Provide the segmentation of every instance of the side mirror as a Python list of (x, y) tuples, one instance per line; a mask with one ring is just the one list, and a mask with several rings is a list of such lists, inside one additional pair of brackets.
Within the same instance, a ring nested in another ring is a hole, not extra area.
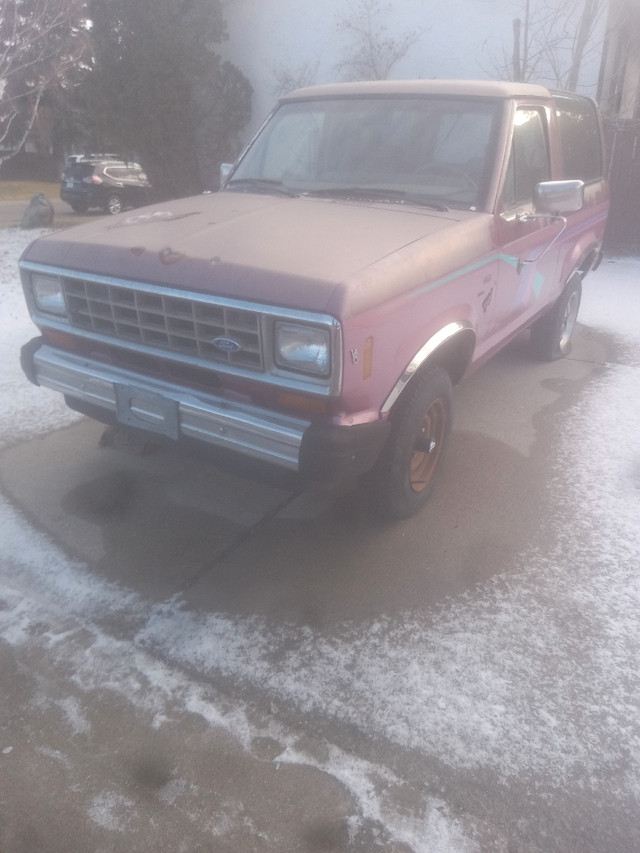
[(523, 214), (519, 219), (524, 222), (533, 221), (540, 218), (549, 217), (562, 223), (562, 227), (536, 258), (518, 258), (518, 272), (520, 272), (525, 264), (537, 262), (543, 257), (556, 242), (566, 229), (568, 224), (565, 214), (582, 210), (584, 203), (584, 182), (577, 180), (568, 180), (566, 181), (551, 181), (539, 183), (534, 187), (534, 214)]
[(233, 163), (222, 163), (219, 168), (220, 186), (221, 188), (225, 185), (226, 181), (231, 173), (233, 169), (234, 165)]
[(581, 210), (584, 204), (584, 182), (579, 180), (567, 180), (565, 181), (550, 181), (538, 183), (534, 190), (534, 209), (536, 214), (556, 216)]

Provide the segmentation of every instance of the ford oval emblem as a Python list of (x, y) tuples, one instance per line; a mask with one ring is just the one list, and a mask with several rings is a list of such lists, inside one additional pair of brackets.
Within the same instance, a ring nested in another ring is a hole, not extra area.
[(242, 348), (240, 343), (230, 338), (222, 337), (218, 337), (213, 340), (213, 345), (219, 350), (230, 353), (239, 351)]

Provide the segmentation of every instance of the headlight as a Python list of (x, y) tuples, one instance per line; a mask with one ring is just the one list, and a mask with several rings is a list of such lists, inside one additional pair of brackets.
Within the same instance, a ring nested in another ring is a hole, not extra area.
[(279, 367), (296, 370), (320, 376), (328, 376), (330, 372), (330, 336), (328, 330), (312, 326), (295, 324), (288, 322), (276, 322), (276, 345), (275, 360)]
[(37, 308), (44, 313), (60, 315), (65, 315), (67, 314), (61, 280), (57, 277), (34, 272), (31, 279), (31, 285), (34, 298)]

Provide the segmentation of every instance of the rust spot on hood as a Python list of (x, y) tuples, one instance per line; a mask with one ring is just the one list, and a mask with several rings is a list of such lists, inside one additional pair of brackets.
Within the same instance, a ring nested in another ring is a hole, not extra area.
[(166, 247), (159, 252), (159, 256), (160, 260), (163, 264), (172, 264), (177, 262), (181, 260), (185, 257), (184, 253), (180, 252), (174, 250), (169, 247)]

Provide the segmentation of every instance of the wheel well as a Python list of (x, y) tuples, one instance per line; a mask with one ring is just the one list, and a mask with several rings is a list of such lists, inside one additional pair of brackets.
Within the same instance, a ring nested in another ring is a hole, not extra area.
[(471, 324), (450, 323), (430, 338), (409, 365), (392, 390), (381, 409), (382, 413), (388, 413), (404, 395), (407, 388), (411, 386), (415, 378), (434, 366), (439, 366), (447, 372), (452, 384), (459, 382), (466, 370), (471, 360), (475, 346), (476, 336)]
[(449, 374), (452, 384), (456, 384), (461, 380), (471, 360), (475, 346), (476, 335), (472, 329), (465, 329), (443, 343), (433, 352), (421, 367), (421, 371), (434, 365), (442, 367)]
[(582, 280), (590, 270), (594, 270), (598, 267), (602, 259), (602, 249), (598, 246), (594, 245), (584, 252), (575, 266), (571, 274), (566, 281), (569, 281), (576, 273)]

